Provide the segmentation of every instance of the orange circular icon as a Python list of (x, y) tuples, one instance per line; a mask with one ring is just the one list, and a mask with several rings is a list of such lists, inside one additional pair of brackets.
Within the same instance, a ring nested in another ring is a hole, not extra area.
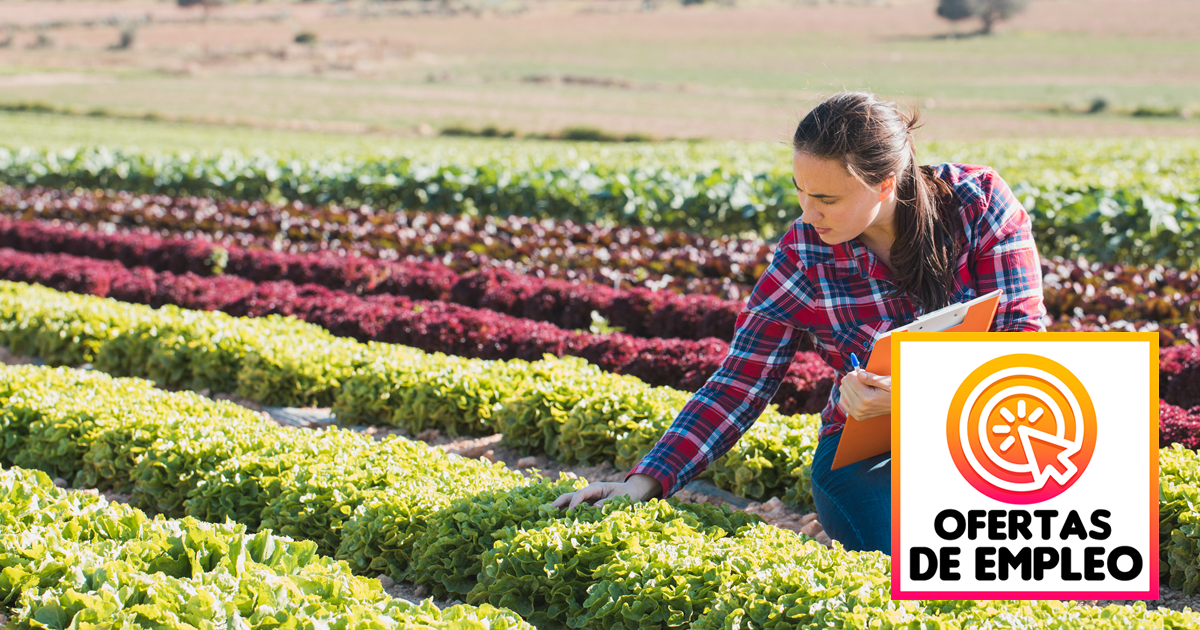
[(1030, 504), (1044, 501), (1058, 495), (1074, 484), (1086, 467), (1094, 451), (1096, 435), (1096, 417), (1091, 399), (1079, 379), (1061, 364), (1037, 355), (1013, 354), (988, 361), (968, 375), (955, 393), (947, 420), (947, 442), (955, 465), (966, 480), (985, 495), (1010, 504)]

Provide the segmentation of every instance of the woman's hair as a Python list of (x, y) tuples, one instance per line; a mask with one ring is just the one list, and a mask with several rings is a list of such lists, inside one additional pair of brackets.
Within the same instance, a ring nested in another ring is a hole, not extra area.
[(846, 92), (830, 97), (807, 114), (797, 127), (793, 140), (793, 149), (819, 158), (838, 161), (855, 177), (868, 186), (877, 186), (895, 173), (897, 203), (895, 215), (896, 239), (890, 251), (891, 267), (896, 270), (892, 277), (897, 289), (892, 295), (908, 294), (927, 313), (949, 304), (957, 261), (962, 251), (961, 219), (956, 215), (952, 189), (928, 167), (917, 165), (912, 130), (919, 125), (917, 112), (907, 115), (899, 112), (894, 103), (883, 101), (868, 93)]

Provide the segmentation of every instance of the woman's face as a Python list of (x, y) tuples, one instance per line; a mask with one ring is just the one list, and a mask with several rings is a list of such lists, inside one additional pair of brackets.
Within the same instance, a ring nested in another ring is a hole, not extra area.
[(802, 213), (801, 220), (815, 227), (825, 243), (832, 245), (852, 240), (872, 228), (879, 232), (882, 225), (881, 236), (890, 236), (890, 216), (895, 204), (885, 204), (891, 197), (893, 178), (876, 187), (869, 187), (850, 174), (840, 162), (816, 157), (805, 152), (795, 152), (793, 158), (793, 176)]

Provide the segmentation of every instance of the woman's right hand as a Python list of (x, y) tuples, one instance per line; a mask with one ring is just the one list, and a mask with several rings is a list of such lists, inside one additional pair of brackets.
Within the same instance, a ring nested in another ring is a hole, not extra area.
[(621, 496), (629, 496), (636, 502), (641, 502), (656, 496), (661, 496), (662, 486), (658, 480), (648, 475), (642, 474), (634, 474), (624, 482), (593, 482), (581, 490), (561, 495), (551, 504), (556, 508), (572, 509), (583, 503), (595, 506), (600, 506), (608, 499)]

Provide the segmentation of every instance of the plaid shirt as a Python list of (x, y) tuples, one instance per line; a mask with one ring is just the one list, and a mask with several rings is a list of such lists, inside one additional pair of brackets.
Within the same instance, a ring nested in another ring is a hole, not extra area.
[[(693, 395), (655, 447), (630, 472), (650, 475), (660, 482), (667, 498), (728, 451), (749, 428), (774, 396), (795, 355), (802, 333), (811, 333), (822, 360), (839, 372), (821, 416), (821, 437), (843, 429), (846, 416), (838, 407), (841, 377), (850, 371), (850, 353), (865, 359), (879, 334), (914, 321), (919, 314), (908, 297), (886, 298), (891, 286), (889, 269), (857, 238), (834, 246), (826, 245), (813, 228), (797, 219), (778, 244), (770, 265), (757, 283), (747, 305), (737, 319), (734, 339), (722, 364), (701, 389)], [(1045, 331), (1040, 259), (1032, 236), (1030, 218), (1001, 177), (989, 167), (942, 163), (934, 171), (951, 185), (961, 207), (966, 246), (958, 263), (951, 303), (966, 301), (998, 288), (1004, 290), (991, 331)]]

